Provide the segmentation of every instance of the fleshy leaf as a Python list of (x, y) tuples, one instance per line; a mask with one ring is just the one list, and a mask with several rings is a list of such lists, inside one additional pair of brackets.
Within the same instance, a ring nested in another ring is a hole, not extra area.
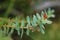
[(32, 23), (31, 21), (32, 26), (36, 27), (37, 25), (37, 19), (35, 15), (33, 17)]
[(41, 18), (39, 14), (37, 12), (36, 15), (39, 21), (40, 19), (41, 21)]
[(28, 15), (27, 18), (26, 17), (28, 25), (30, 26), (31, 24), (30, 23), (30, 19)]
[(23, 19), (21, 22), (22, 31), (21, 32), (21, 39), (22, 37), (24, 32), (23, 27), (25, 26), (24, 21)]
[(52, 11), (50, 7), (47, 12), (49, 19), (51, 16), (55, 11), (53, 9)]
[(16, 28), (15, 28), (17, 31), (19, 36), (20, 34), (20, 30), (19, 21), (18, 23), (19, 19), (17, 17), (16, 19)]
[(29, 35), (30, 31), (28, 28), (28, 24), (27, 27), (27, 29), (26, 34)]
[(3, 30), (4, 34), (5, 37), (6, 34), (6, 30), (7, 32), (6, 27), (5, 25), (4, 27), (4, 32)]
[(45, 34), (44, 28), (42, 27), (44, 27), (42, 23), (40, 25), (40, 30), (42, 34)]
[(12, 28), (8, 35), (9, 36), (14, 32), (14, 28)]

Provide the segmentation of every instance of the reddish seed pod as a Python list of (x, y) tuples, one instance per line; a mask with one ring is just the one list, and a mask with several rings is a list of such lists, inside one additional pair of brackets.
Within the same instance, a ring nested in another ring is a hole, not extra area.
[(45, 12), (44, 15), (44, 20), (47, 19), (47, 16)]

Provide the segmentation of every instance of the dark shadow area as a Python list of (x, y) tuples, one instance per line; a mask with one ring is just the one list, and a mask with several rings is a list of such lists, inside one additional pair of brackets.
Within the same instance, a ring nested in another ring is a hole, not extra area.
[(11, 36), (12, 39), (15, 40), (34, 40), (32, 38), (25, 33), (24, 33), (22, 38), (21, 39), (20, 35), (17, 34), (17, 30), (14, 30), (14, 31)]

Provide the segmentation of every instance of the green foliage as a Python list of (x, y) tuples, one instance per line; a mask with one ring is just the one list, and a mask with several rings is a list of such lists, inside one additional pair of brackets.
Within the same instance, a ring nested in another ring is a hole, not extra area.
[(0, 31), (0, 40), (11, 40), (11, 37), (10, 36), (6, 36), (6, 28), (5, 30), (6, 26), (4, 29), (4, 32), (1, 28)]
[[(49, 8), (48, 11), (45, 10), (41, 12), (41, 15), (39, 13), (36, 13), (37, 14), (32, 16), (32, 18), (29, 17), (29, 16), (26, 17), (26, 20), (27, 22), (26, 22), (27, 24), (25, 24), (25, 20), (24, 19), (22, 19), (21, 23), (19, 23), (19, 21), (20, 19), (19, 18), (15, 18), (15, 22), (10, 22), (8, 21), (8, 18), (4, 18), (2, 21), (0, 21), (0, 25), (6, 24), (12, 26), (11, 31), (10, 28), (6, 26), (3, 26), (3, 30), (2, 29), (0, 29), (0, 38), (1, 38), (1, 40), (9, 40), (11, 35), (14, 32), (14, 29), (16, 29), (17, 30), (18, 35), (20, 35), (22, 39), (22, 37), (24, 32), (24, 27), (26, 27), (26, 33), (28, 35), (30, 34), (30, 30), (29, 27), (31, 26), (32, 28), (34, 28), (35, 30), (38, 30), (36, 29), (37, 28), (37, 25), (39, 26), (40, 31), (42, 34), (45, 34), (45, 27), (44, 26), (47, 23), (47, 24), (51, 24), (52, 23), (52, 21), (48, 20), (50, 17), (55, 17), (55, 15), (53, 13), (54, 13), (54, 10), (52, 10)], [(10, 2), (5, 2), (5, 3), (0, 4), (0, 8), (4, 8), (4, 9), (7, 8), (7, 10), (6, 10), (4, 17), (8, 17), (8, 15), (13, 11), (13, 9), (15, 9), (15, 6), (17, 9), (21, 10), (21, 12), (23, 12), (25, 15), (33, 13), (33, 9), (32, 10), (31, 3), (28, 2), (27, 0), (10, 0)], [(46, 14), (48, 18), (44, 19), (44, 14)], [(23, 17), (25, 18), (24, 16)], [(12, 28), (15, 27), (15, 28)], [(10, 32), (9, 32), (10, 29)], [(17, 4), (19, 4), (17, 5)], [(2, 26), (0, 28), (2, 27)], [(37, 1), (37, 0), (36, 0)], [(16, 4), (16, 5), (15, 4)], [(14, 18), (13, 19), (14, 19)], [(9, 23), (8, 22), (9, 22)], [(6, 36), (7, 35), (7, 36)]]
[[(18, 35), (20, 35), (22, 39), (23, 33), (24, 33), (24, 27), (26, 27), (27, 30), (26, 30), (26, 33), (28, 35), (30, 34), (30, 28), (29, 27), (31, 26), (31, 30), (38, 30), (36, 29), (38, 25), (39, 26), (39, 29), (42, 34), (45, 34), (45, 27), (44, 26), (45, 24), (51, 24), (52, 23), (52, 21), (48, 20), (50, 17), (53, 17), (51, 15), (53, 15), (53, 11), (51, 11), (50, 9), (48, 9), (49, 11), (47, 14), (46, 10), (41, 12), (41, 15), (39, 13), (36, 13), (37, 14), (32, 16), (32, 21), (31, 18), (29, 16), (26, 17), (26, 23), (25, 23), (25, 20), (23, 19), (21, 20), (21, 22), (19, 22), (20, 21), (20, 17), (19, 18), (16, 17), (15, 19), (15, 22), (12, 21), (10, 23), (7, 22), (7, 19), (4, 19), (5, 22), (8, 23), (8, 25), (12, 26), (12, 28), (11, 28), (10, 33), (9, 30), (10, 28), (7, 28), (6, 26), (3, 26), (4, 29), (3, 32), (5, 36), (7, 33), (8, 37), (10, 37), (10, 35), (14, 32), (14, 29), (16, 29), (17, 30)], [(3, 25), (3, 22), (0, 23)], [(15, 28), (13, 28), (14, 26)], [(48, 16), (48, 15), (50, 15)], [(6, 21), (5, 20), (6, 20)], [(33, 29), (34, 28), (34, 29)]]

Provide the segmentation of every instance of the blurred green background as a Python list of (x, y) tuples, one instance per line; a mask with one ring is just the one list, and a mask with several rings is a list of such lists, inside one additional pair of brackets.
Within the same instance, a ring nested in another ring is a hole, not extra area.
[[(28, 15), (30, 16), (31, 15), (35, 14), (37, 11), (35, 9), (33, 9), (34, 8), (34, 5), (38, 4), (38, 0), (34, 0), (34, 1), (33, 0), (0, 0), (0, 17), (8, 17), (8, 18), (14, 18), (15, 16), (20, 16), (22, 18), (22, 17), (26, 17)], [(25, 33), (21, 39), (17, 34), (15, 34), (15, 32), (12, 34), (12, 39), (14, 39), (14, 40), (60, 40), (60, 6), (54, 6), (54, 7), (50, 7), (55, 10), (55, 13), (54, 13), (56, 17), (55, 18), (50, 18), (53, 22), (52, 24), (48, 25), (47, 24), (45, 25), (45, 31), (46, 33), (44, 35), (39, 32), (36, 31), (32, 33), (30, 33), (30, 35), (28, 36)], [(1, 38), (1, 37), (0, 40), (6, 40)], [(45, 0), (41, 0), (41, 2), (45, 1)], [(49, 1), (49, 0), (48, 0)], [(55, 0), (54, 0), (55, 1)], [(49, 8), (49, 7), (48, 7)], [(41, 10), (40, 11), (41, 11)], [(7, 38), (7, 37), (6, 37)], [(8, 40), (8, 39), (7, 40)]]

